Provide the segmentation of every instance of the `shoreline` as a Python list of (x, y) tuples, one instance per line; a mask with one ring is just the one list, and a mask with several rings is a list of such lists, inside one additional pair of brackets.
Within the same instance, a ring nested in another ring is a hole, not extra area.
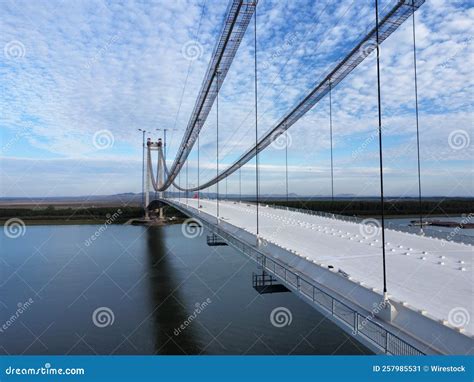
[[(4, 225), (9, 220), (13, 218), (21, 219), (24, 224), (28, 226), (67, 225), (99, 225), (106, 224), (107, 218), (83, 219), (77, 219), (67, 220), (56, 217), (50, 219), (46, 218), (36, 219), (17, 217), (11, 217), (9, 218), (0, 218), (0, 224)], [(142, 221), (143, 217), (134, 217), (129, 219), (111, 222), (110, 225), (128, 225), (163, 226), (183, 223), (186, 218), (180, 217), (171, 217), (165, 218), (165, 221), (150, 221), (148, 222)], [(386, 220), (405, 219), (416, 219), (419, 217), (415, 215), (393, 215), (384, 217)], [(463, 217), (460, 214), (449, 214), (442, 216), (439, 215), (425, 216), (423, 217), (431, 219), (438, 218)], [(365, 218), (371, 218), (380, 219), (380, 216), (374, 215), (362, 215), (357, 217), (362, 219)], [(462, 229), (473, 229), (470, 227), (459, 227)], [(452, 228), (458, 227), (462, 224), (460, 222), (459, 225), (453, 225)]]

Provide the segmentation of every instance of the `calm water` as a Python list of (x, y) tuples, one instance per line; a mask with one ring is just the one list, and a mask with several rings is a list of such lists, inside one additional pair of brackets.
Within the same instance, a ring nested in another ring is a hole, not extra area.
[[(359, 354), (370, 352), (308, 305), (290, 292), (260, 296), (252, 287), (252, 273), (257, 271), (256, 265), (230, 247), (207, 247), (205, 230), (201, 237), (188, 239), (183, 236), (180, 225), (150, 228), (129, 226), (109, 226), (87, 247), (86, 240), (99, 231), (100, 226), (86, 225), (82, 226), (28, 226), (24, 235), (13, 240), (1, 232), (0, 281), (0, 353), (21, 354), (309, 354)], [(288, 308), (292, 317), (291, 324), (280, 328), (272, 325), (270, 318), (272, 310), (280, 307)], [(93, 315), (99, 307), (104, 314)], [(8, 319), (13, 315), (18, 315), (15, 320)]]

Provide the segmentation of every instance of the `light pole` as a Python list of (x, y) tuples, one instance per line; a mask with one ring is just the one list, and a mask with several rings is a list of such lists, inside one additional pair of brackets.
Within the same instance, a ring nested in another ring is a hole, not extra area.
[(145, 204), (145, 189), (144, 191), (145, 185), (145, 135), (147, 132), (146, 130), (139, 128), (138, 131), (142, 132), (142, 205), (145, 210)]

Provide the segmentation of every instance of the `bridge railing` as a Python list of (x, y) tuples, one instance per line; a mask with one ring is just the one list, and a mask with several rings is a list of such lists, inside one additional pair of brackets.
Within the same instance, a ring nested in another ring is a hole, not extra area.
[[(271, 258), (256, 247), (251, 245), (243, 239), (223, 229), (214, 223), (207, 221), (201, 213), (198, 220), (209, 230), (223, 239), (230, 245), (256, 262), (266, 270), (288, 284), (292, 289), (311, 301), (351, 330), (354, 336), (360, 335), (386, 354), (401, 355), (424, 355), (424, 353), (373, 319), (370, 314), (365, 316), (339, 299), (329, 294), (281, 261)], [(198, 212), (196, 208), (173, 203), (176, 207), (184, 212), (194, 211)]]
[[(438, 231), (432, 227), (424, 227), (422, 235), (420, 231), (420, 228), (416, 226), (411, 226), (403, 225), (399, 223), (391, 222), (390, 219), (386, 219), (386, 227), (394, 231), (412, 234), (414, 235), (421, 236), (420, 235), (440, 240), (457, 242), (470, 245), (474, 245), (474, 236), (470, 236), (461, 234), (454, 229), (448, 232), (446, 231)], [(277, 209), (284, 210), (331, 219), (336, 219), (342, 221), (359, 224), (365, 224), (365, 219), (354, 216), (343, 215), (314, 210), (297, 208), (271, 204), (270, 207)], [(263, 207), (267, 205), (259, 204)]]

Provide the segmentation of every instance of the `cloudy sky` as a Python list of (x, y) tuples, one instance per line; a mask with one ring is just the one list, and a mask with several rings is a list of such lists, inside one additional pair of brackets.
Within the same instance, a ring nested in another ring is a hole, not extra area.
[[(168, 159), (171, 164), (186, 126), (225, 16), (228, 1), (206, 0), (171, 1), (51, 0), (37, 1), (0, 0), (0, 66), (1, 196), (36, 197), (110, 194), (141, 191), (141, 136), (137, 128), (149, 130), (154, 140), (162, 134), (158, 129), (168, 128)], [(424, 195), (474, 196), (473, 171), (473, 31), (474, 9), (470, 1), (427, 0), (416, 13), (422, 185)], [(322, 76), (348, 53), (374, 23), (374, 0), (294, 0), (290, 1), (260, 0), (257, 11), (258, 107), (258, 134), (265, 133), (320, 81)], [(376, 61), (371, 55), (332, 92), (335, 194), (379, 195), (378, 166)], [(417, 191), (416, 137), (412, 23), (411, 17), (381, 46), (381, 68), (385, 182), (387, 195), (415, 196)], [(219, 117), (220, 155), (222, 168), (231, 163), (251, 145), (254, 138), (253, 24), (252, 20), (221, 91)], [(289, 191), (302, 195), (330, 195), (329, 101), (326, 97), (288, 131)], [(260, 155), (262, 193), (283, 193), (285, 189), (285, 145), (274, 144)], [(216, 108), (210, 113), (201, 135), (201, 182), (210, 179), (216, 173)], [(244, 194), (254, 191), (254, 161), (242, 170), (242, 187)], [(197, 184), (196, 153), (195, 149), (189, 159), (188, 184)], [(228, 179), (228, 192), (238, 192), (238, 177), (237, 173)], [(386, 11), (395, 4), (394, 0), (380, 0), (380, 9)]]

